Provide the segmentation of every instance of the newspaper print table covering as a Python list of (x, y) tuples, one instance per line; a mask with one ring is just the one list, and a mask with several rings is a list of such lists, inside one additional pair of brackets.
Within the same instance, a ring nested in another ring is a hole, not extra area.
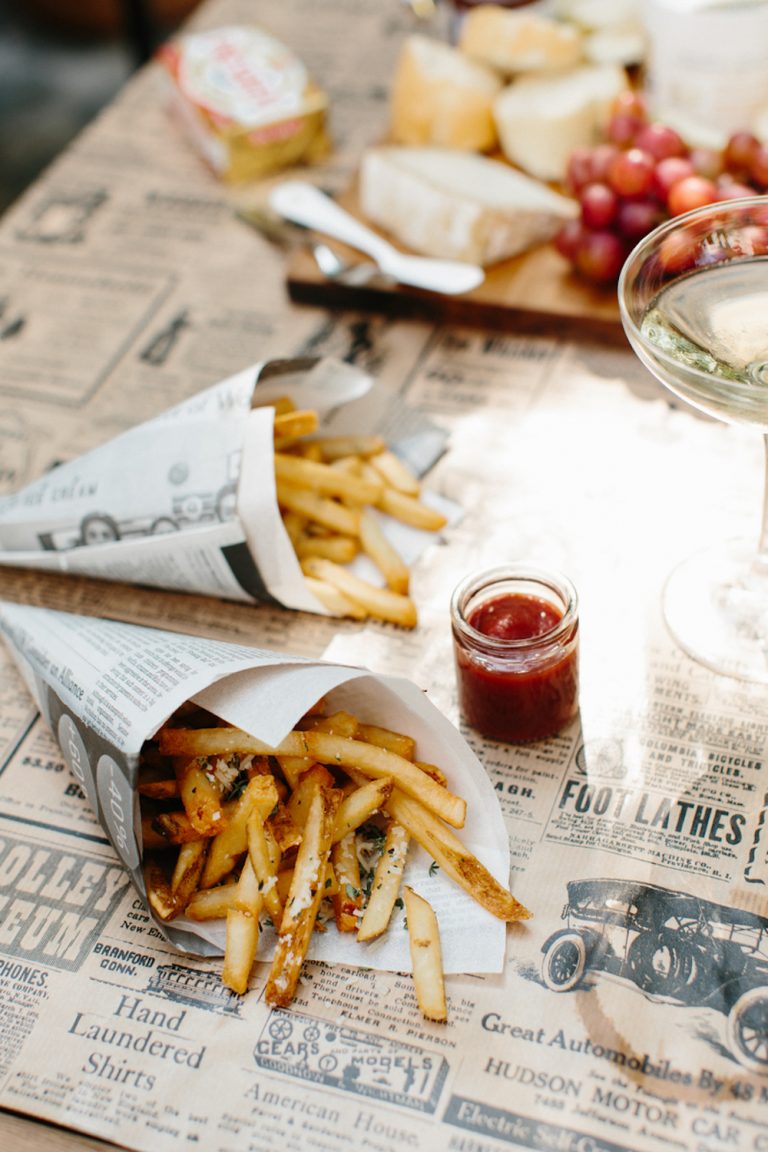
[[(7, 310), (25, 321), (0, 346), (0, 481), (5, 492), (259, 358), (312, 353), (344, 356), (399, 392), (403, 412), (416, 405), (450, 433), (449, 449), (427, 480), (432, 489), (461, 504), (465, 516), (417, 563), (413, 583), (422, 621), (416, 633), (12, 569), (0, 573), (1, 598), (145, 623), (408, 675), (458, 725), (447, 610), (450, 590), (470, 568), (521, 557), (567, 570), (581, 594), (582, 683), (580, 719), (555, 741), (507, 748), (464, 732), (491, 776), (510, 835), (513, 887), (535, 918), (508, 931), (506, 970), (499, 977), (449, 977), (449, 1025), (438, 1027), (420, 1019), (408, 975), (310, 964), (291, 1011), (270, 1011), (262, 1000), (264, 965), (241, 1000), (221, 989), (218, 963), (175, 953), (151, 924), (6, 652), (0, 653), (0, 1095), (3, 1107), (138, 1149), (449, 1149), (464, 1152), (551, 1148), (597, 1152), (768, 1147), (766, 834), (768, 710), (765, 690), (716, 676), (686, 660), (667, 637), (660, 616), (660, 589), (673, 561), (716, 537), (754, 532), (761, 451), (751, 436), (670, 408), (626, 350), (516, 333), (497, 334), (288, 307), (282, 285), (282, 255), (233, 217), (232, 206), (246, 191), (227, 192), (209, 176), (164, 112), (159, 73), (151, 66), (5, 217), (0, 228), (0, 280)], [(408, 11), (393, 4), (293, 1), (276, 6), (226, 2), (203, 7), (194, 20), (203, 27), (262, 14), (331, 90), (337, 146), (321, 182), (343, 187), (360, 146), (384, 132), (388, 78), (400, 39), (412, 26)]]

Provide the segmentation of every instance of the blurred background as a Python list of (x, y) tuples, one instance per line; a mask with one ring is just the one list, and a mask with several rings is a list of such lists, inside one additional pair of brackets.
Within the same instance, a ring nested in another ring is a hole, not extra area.
[(195, 8), (199, 0), (0, 0), (0, 211), (4, 210), (34, 179), (83, 126), (95, 116), (162, 40)]

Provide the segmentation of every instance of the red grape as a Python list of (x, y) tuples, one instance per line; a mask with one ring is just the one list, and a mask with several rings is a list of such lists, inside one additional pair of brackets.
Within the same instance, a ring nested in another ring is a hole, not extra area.
[(747, 176), (751, 171), (753, 161), (761, 142), (754, 134), (748, 131), (737, 131), (730, 135), (723, 151), (723, 164), (728, 171), (741, 176)]
[(573, 219), (566, 222), (557, 232), (553, 241), (556, 250), (571, 263), (575, 263), (577, 253), (580, 247), (585, 231), (584, 227), (580, 219)]
[(627, 198), (648, 196), (653, 190), (655, 170), (654, 160), (648, 153), (636, 148), (632, 148), (627, 151), (619, 153), (610, 164), (608, 174), (608, 183), (619, 195)]
[(605, 283), (614, 282), (618, 277), (629, 250), (628, 246), (616, 233), (606, 230), (586, 231), (576, 255), (575, 263), (577, 270), (589, 280), (596, 283)]
[(635, 241), (643, 237), (666, 218), (666, 214), (661, 205), (655, 200), (641, 200), (624, 200), (619, 204), (616, 215), (616, 225), (621, 234), (631, 240)]
[(667, 199), (667, 206), (671, 215), (676, 216), (691, 210), (717, 201), (719, 197), (717, 187), (714, 181), (699, 176), (693, 175), (684, 178), (673, 185), (670, 189)]
[(689, 153), (689, 158), (697, 175), (703, 176), (714, 180), (723, 171), (723, 162), (722, 153), (714, 149), (701, 146), (692, 148)]
[(694, 166), (688, 157), (678, 156), (670, 156), (659, 161), (655, 170), (655, 190), (660, 199), (666, 202), (671, 186), (684, 178), (695, 174)]
[(582, 221), (587, 228), (594, 229), (601, 229), (610, 226), (615, 219), (618, 207), (618, 198), (615, 192), (607, 184), (596, 182), (589, 184), (581, 190), (580, 199)]
[(630, 147), (634, 142), (639, 130), (643, 127), (643, 122), (638, 120), (632, 115), (625, 113), (616, 113), (610, 117), (606, 129), (606, 135), (608, 140), (622, 148)]
[(763, 143), (759, 145), (754, 154), (751, 162), (749, 174), (750, 178), (757, 186), (757, 191), (762, 191), (768, 188), (768, 144)]
[(672, 157), (682, 157), (686, 151), (686, 146), (682, 138), (676, 130), (662, 123), (655, 121), (642, 126), (635, 136), (635, 146), (645, 151), (658, 161)]

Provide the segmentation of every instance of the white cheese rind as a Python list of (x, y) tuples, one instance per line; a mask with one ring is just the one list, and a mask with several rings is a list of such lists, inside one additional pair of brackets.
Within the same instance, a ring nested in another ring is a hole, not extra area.
[(512, 82), (499, 94), (494, 104), (494, 116), (502, 150), (506, 158), (540, 180), (559, 181), (564, 178), (570, 153), (577, 147), (589, 147), (596, 143), (610, 115), (612, 105), (619, 93), (629, 86), (625, 69), (617, 65), (584, 65), (554, 76), (539, 75), (522, 77)]
[(369, 149), (363, 156), (360, 172), (360, 204), (364, 216), (408, 248), (426, 255), (463, 260), (485, 266), (507, 259), (551, 239), (563, 222), (579, 213), (577, 203), (497, 161), (480, 156), (443, 149), (416, 149), (384, 147)]

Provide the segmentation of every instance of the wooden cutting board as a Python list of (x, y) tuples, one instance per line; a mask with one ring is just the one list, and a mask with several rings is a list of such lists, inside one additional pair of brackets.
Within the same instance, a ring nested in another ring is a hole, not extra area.
[[(565, 260), (551, 245), (547, 244), (488, 269), (483, 283), (471, 292), (460, 296), (445, 296), (401, 285), (389, 285), (378, 281), (362, 286), (326, 279), (310, 253), (301, 247), (290, 255), (287, 273), (287, 286), (290, 297), (296, 302), (335, 308), (378, 311), (385, 314), (496, 329), (522, 330), (567, 335), (599, 335), (625, 342), (621, 325), (615, 287), (595, 287), (576, 277)], [(354, 187), (339, 198), (339, 203), (361, 219)], [(361, 261), (360, 254), (335, 241), (328, 242), (345, 260)]]

